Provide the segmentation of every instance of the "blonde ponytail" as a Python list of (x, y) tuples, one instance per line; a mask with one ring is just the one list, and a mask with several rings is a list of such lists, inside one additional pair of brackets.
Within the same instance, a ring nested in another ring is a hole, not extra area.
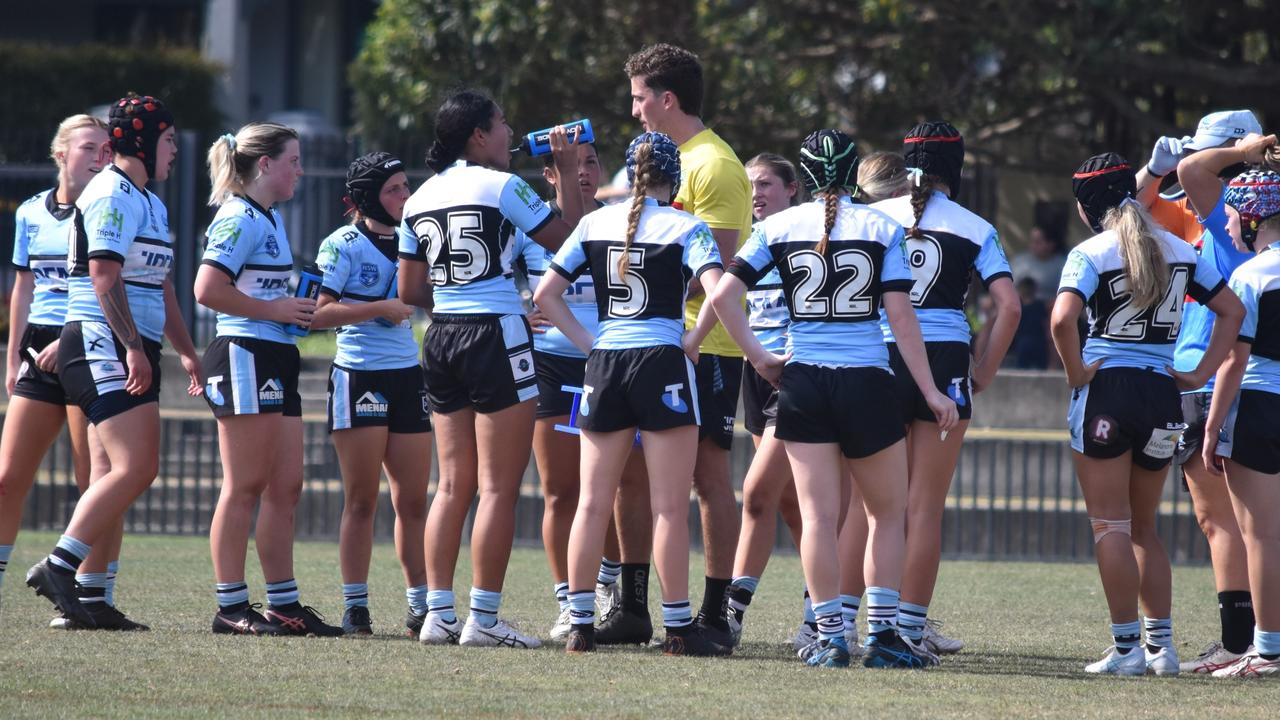
[(297, 131), (278, 123), (254, 122), (243, 126), (235, 135), (225, 134), (214, 141), (208, 152), (207, 159), (212, 189), (207, 203), (211, 206), (222, 205), (234, 195), (243, 193), (245, 185), (255, 177), (251, 173), (260, 157), (276, 158), (283, 152), (288, 140), (298, 140)]
[(1103, 229), (1116, 233), (1119, 242), (1122, 261), (1134, 307), (1143, 310), (1153, 307), (1161, 301), (1168, 289), (1171, 271), (1160, 240), (1157, 236), (1159, 228), (1144, 208), (1131, 199), (1127, 199), (1118, 206), (1107, 211), (1102, 220)]

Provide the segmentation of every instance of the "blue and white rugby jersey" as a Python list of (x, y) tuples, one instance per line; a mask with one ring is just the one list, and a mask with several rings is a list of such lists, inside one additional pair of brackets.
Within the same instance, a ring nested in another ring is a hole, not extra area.
[(1241, 300), (1245, 309), (1245, 314), (1238, 340), (1251, 343), (1250, 355), (1240, 388), (1280, 394), (1280, 249), (1272, 244), (1237, 269), (1230, 282), (1231, 289)]
[(69, 275), (67, 282), (68, 300), (66, 321), (106, 321), (89, 275), (89, 259), (109, 259), (122, 263), (121, 275), (135, 325), (142, 336), (158, 342), (162, 339), (165, 320), (163, 284), (173, 263), (173, 253), (166, 208), (160, 199), (148, 190), (137, 186), (124, 171), (111, 164), (89, 182), (76, 203), (67, 264)]
[[(565, 291), (564, 298), (574, 316), (594, 336), (598, 331), (598, 312), (594, 281), (590, 274), (581, 274)], [(527, 276), (530, 290), (535, 291), (550, 266), (555, 254), (539, 245), (521, 231), (515, 237), (513, 254), (517, 265), (521, 267)], [(546, 327), (546, 332), (533, 335), (534, 349), (540, 352), (578, 358), (586, 357), (558, 327)]]
[(741, 278), (749, 288), (757, 286), (775, 266), (779, 272), (791, 322), (789, 342), (793, 362), (834, 367), (888, 367), (888, 352), (879, 325), (882, 294), (891, 291), (909, 292), (913, 279), (906, 265), (902, 227), (885, 214), (853, 202), (846, 196), (840, 198), (835, 222), (825, 255), (819, 255), (814, 249), (822, 237), (825, 220), (824, 204), (822, 198), (778, 213), (756, 224), (750, 237), (730, 265), (729, 272)]
[(399, 257), (427, 263), (434, 292), (434, 312), (448, 314), (523, 314), (522, 302), (512, 279), (512, 240), (516, 229), (533, 236), (554, 218), (550, 208), (525, 181), (514, 175), (459, 160), (421, 185), (406, 202), (399, 243)]
[(613, 350), (671, 345), (680, 347), (684, 332), (684, 308), (689, 280), (710, 269), (722, 267), (718, 249), (708, 226), (689, 213), (659, 204), (654, 198), (646, 198), (634, 240), (627, 251), (630, 263), (624, 278), (619, 272), (631, 202), (610, 205), (585, 216), (552, 260), (549, 267), (572, 283), (589, 270), (596, 292), (598, 327), (593, 349)]
[(785, 354), (790, 320), (780, 273), (776, 267), (771, 270), (752, 288), (746, 294), (746, 299), (749, 325), (757, 339), (766, 350), (775, 354)]
[[(316, 262), (324, 274), (321, 292), (346, 304), (362, 304), (396, 297), (397, 269), (396, 254), (398, 241), (396, 235), (378, 236), (362, 223), (342, 227), (336, 230), (321, 243)], [(412, 367), (418, 363), (418, 350), (411, 323), (408, 319), (393, 327), (377, 318), (337, 328), (337, 350), (334, 363), (343, 368), (354, 370), (385, 370)]]
[(1167, 375), (1165, 367), (1173, 362), (1174, 346), (1182, 325), (1184, 296), (1189, 295), (1204, 304), (1225, 287), (1225, 282), (1210, 263), (1201, 261), (1194, 248), (1167, 231), (1159, 230), (1157, 236), (1170, 267), (1170, 283), (1160, 302), (1144, 310), (1133, 306), (1116, 236), (1113, 231), (1106, 231), (1076, 246), (1069, 254), (1063, 270), (1059, 292), (1073, 292), (1084, 300), (1088, 311), (1089, 331), (1083, 351), (1084, 362), (1089, 365), (1100, 358), (1104, 360), (1102, 367), (1125, 367), (1144, 368)]
[[(1254, 256), (1250, 253), (1241, 252), (1234, 247), (1228, 229), (1228, 218), (1225, 205), (1220, 198), (1213, 211), (1201, 221), (1204, 231), (1195, 247), (1200, 256), (1200, 262), (1206, 262), (1213, 266), (1224, 279), (1230, 280), (1235, 270)], [(1188, 296), (1184, 306), (1183, 324), (1175, 346), (1174, 367), (1181, 371), (1191, 371), (1197, 367), (1207, 348), (1216, 316), (1207, 306)], [(1205, 387), (1191, 392), (1211, 392), (1216, 378), (1211, 376)]]
[(15, 238), (12, 262), (15, 269), (32, 272), (34, 281), (34, 291), (27, 320), (31, 324), (58, 326), (64, 324), (67, 302), (67, 257), (75, 205), (61, 205), (56, 200), (56, 187), (33, 196), (20, 205), (15, 214)]
[[(291, 294), (289, 286), (293, 269), (293, 259), (282, 219), (275, 209), (264, 209), (248, 197), (234, 196), (220, 207), (206, 234), (206, 248), (201, 262), (227, 274), (241, 293), (261, 301), (273, 301)], [(295, 344), (297, 338), (285, 331), (283, 323), (234, 316), (218, 312), (216, 334), (220, 337), (249, 337), (281, 343)]]
[[(975, 270), (988, 288), (995, 279), (1013, 276), (995, 230), (990, 223), (951, 200), (943, 193), (935, 191), (926, 206), (919, 226), (924, 238), (904, 238), (908, 264), (913, 278), (911, 298), (925, 342), (970, 342), (970, 329), (964, 310), (971, 279)], [(914, 225), (914, 216), (909, 195), (876, 202), (871, 207), (887, 214), (906, 229)], [(895, 341), (886, 318), (882, 318), (881, 326), (886, 342)]]

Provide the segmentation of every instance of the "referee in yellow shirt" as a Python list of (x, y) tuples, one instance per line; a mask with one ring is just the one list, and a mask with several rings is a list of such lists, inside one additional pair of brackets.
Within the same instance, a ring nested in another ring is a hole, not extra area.
[[(629, 58), (624, 69), (630, 78), (633, 116), (640, 120), (646, 131), (664, 132), (679, 144), (683, 180), (673, 205), (698, 217), (711, 228), (726, 266), (749, 234), (751, 223), (751, 187), (743, 165), (731, 148), (702, 122), (703, 74), (699, 58), (692, 52), (665, 43), (645, 47)], [(730, 583), (739, 526), (739, 515), (730, 475), (730, 455), (743, 367), (743, 354), (722, 327), (717, 326), (702, 344), (696, 374), (701, 419), (700, 436), (694, 482), (701, 506), (701, 518), (706, 561), (706, 585), (698, 621), (710, 639), (731, 648), (732, 642), (724, 612), (724, 595)], [(696, 281), (691, 286), (686, 311), (686, 326), (692, 326), (705, 298)], [(630, 530), (635, 524), (622, 517), (619, 521), (624, 567), (631, 558)], [(623, 579), (624, 594), (632, 591)]]

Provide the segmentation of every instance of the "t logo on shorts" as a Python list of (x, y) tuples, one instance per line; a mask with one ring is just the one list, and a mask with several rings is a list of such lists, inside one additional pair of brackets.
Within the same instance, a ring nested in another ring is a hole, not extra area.
[(1106, 415), (1099, 415), (1091, 420), (1089, 426), (1089, 434), (1094, 442), (1101, 445), (1105, 445), (1109, 444), (1115, 440), (1114, 435), (1118, 428), (1118, 423), (1112, 418)]
[(218, 386), (225, 377), (221, 375), (210, 376), (207, 381), (205, 393), (208, 398), (214, 405), (221, 406), (225, 403), (225, 398), (221, 393)]
[(679, 391), (683, 389), (684, 385), (682, 382), (665, 386), (665, 392), (662, 398), (663, 403), (672, 410), (679, 413), (687, 412), (688, 406), (679, 395)]
[(594, 388), (588, 385), (584, 385), (580, 396), (579, 411), (579, 416), (585, 416), (589, 415), (590, 408), (589, 403), (589, 395), (593, 392)]

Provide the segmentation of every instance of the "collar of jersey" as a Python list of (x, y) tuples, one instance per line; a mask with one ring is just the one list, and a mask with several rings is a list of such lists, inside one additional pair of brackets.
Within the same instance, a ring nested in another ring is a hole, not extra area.
[(75, 209), (74, 203), (63, 206), (57, 202), (57, 193), (60, 187), (56, 184), (49, 192), (45, 200), (45, 206), (50, 215), (59, 221), (65, 220), (73, 214)]
[(663, 207), (670, 206), (670, 202), (663, 202), (652, 197), (652, 196), (644, 196), (644, 206), (654, 206)]
[(109, 170), (113, 171), (119, 175), (140, 191), (145, 189), (136, 184), (132, 178), (123, 170), (114, 164), (110, 164), (108, 167)]
[(271, 223), (274, 228), (276, 224), (274, 216), (270, 210), (265, 209), (250, 197), (247, 195), (236, 194), (235, 197), (241, 200), (263, 215)]
[(486, 167), (486, 166), (472, 162), (463, 158), (459, 158), (452, 164), (446, 168), (446, 171), (458, 167)]
[[(851, 195), (842, 195), (838, 197), (838, 204), (854, 205), (854, 201)], [(821, 196), (812, 198), (811, 202), (821, 205), (824, 204), (824, 200)]]

